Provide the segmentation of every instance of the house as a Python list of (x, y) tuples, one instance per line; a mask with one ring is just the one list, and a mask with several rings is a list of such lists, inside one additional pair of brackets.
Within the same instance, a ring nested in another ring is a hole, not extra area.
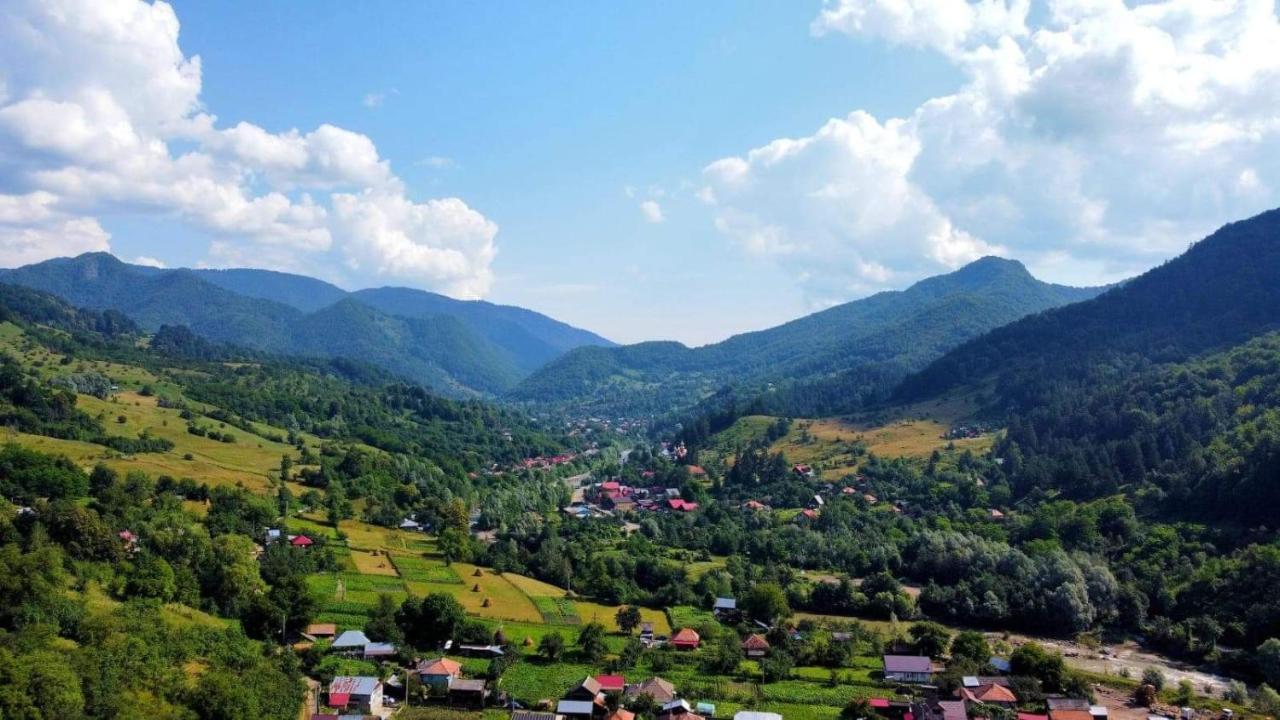
[(1109, 710), (1106, 706), (1098, 705), (1091, 705), (1089, 711), (1094, 720), (1108, 720), (1109, 716)]
[(460, 705), (470, 707), (480, 708), (484, 706), (487, 693), (486, 681), (482, 679), (454, 679), (448, 689), (448, 697), (450, 705)]
[(870, 505), (874, 505), (878, 503), (878, 498), (870, 493), (866, 493), (862, 496), (865, 502)]
[(446, 692), (454, 680), (461, 676), (461, 665), (455, 661), (447, 658), (442, 657), (419, 662), (415, 669), (422, 683), (433, 692), (442, 693)]
[(646, 695), (652, 699), (655, 704), (663, 704), (671, 701), (677, 696), (676, 689), (671, 682), (659, 677), (654, 677), (640, 683), (628, 686), (626, 693), (627, 697), (634, 697), (642, 695)]
[(967, 710), (964, 702), (959, 700), (934, 700), (913, 705), (911, 712), (917, 720), (968, 720)]
[(329, 623), (314, 623), (307, 626), (303, 633), (304, 635), (313, 640), (331, 640), (337, 635), (337, 625)]
[(689, 472), (691, 476), (696, 477), (705, 477), (707, 474), (705, 470), (701, 467), (697, 465), (688, 465), (687, 467)]
[(399, 525), (400, 530), (413, 531), (422, 531), (422, 524), (411, 518), (404, 518)]
[(735, 598), (721, 597), (717, 597), (713, 604), (713, 613), (719, 620), (727, 616), (732, 617), (737, 615), (737, 603)]
[(603, 689), (601, 682), (594, 677), (588, 676), (576, 686), (567, 692), (564, 697), (567, 700), (581, 700), (591, 702), (595, 702), (602, 699)]
[(346, 630), (334, 640), (331, 646), (331, 651), (342, 654), (362, 655), (366, 646), (370, 644), (370, 640), (362, 631), (356, 630)]
[(525, 710), (513, 710), (509, 720), (562, 720), (561, 716), (551, 712), (544, 712)]
[(1005, 520), (1006, 518), (1005, 514), (999, 510), (993, 508), (988, 511), (988, 516), (990, 520), (999, 522)]
[(619, 708), (605, 718), (605, 720), (635, 720), (635, 713), (621, 708)]
[(704, 716), (694, 713), (688, 702), (684, 700), (674, 700), (663, 705), (660, 711), (656, 716), (655, 720), (704, 720)]
[(593, 717), (597, 707), (595, 702), (583, 700), (560, 700), (556, 707), (556, 714), (561, 716), (568, 720), (588, 720)]
[(814, 472), (812, 467), (806, 464), (795, 464), (792, 469), (794, 474), (803, 478), (810, 478), (814, 476)]
[(639, 638), (643, 643), (648, 644), (652, 643), (654, 638), (653, 622), (643, 622), (641, 628)]
[(1011, 708), (1016, 705), (1018, 698), (1010, 689), (1002, 685), (994, 683), (984, 683), (973, 687), (961, 687), (955, 692), (956, 697), (968, 703), (978, 703), (996, 705)]
[(1007, 674), (1011, 671), (1011, 664), (1009, 660), (1005, 658), (993, 656), (988, 659), (988, 664), (994, 668), (998, 673)]
[(315, 542), (306, 535), (297, 535), (290, 540), (290, 544), (294, 547), (305, 548), (312, 546)]
[(392, 643), (370, 642), (364, 647), (362, 655), (364, 660), (377, 660), (395, 657), (397, 653), (397, 648)]
[(783, 716), (777, 713), (754, 711), (740, 711), (734, 714), (733, 720), (783, 720)]
[(1048, 720), (1048, 715), (1022, 712), (1018, 712), (1016, 716), (1016, 720)]
[(610, 693), (621, 693), (625, 690), (626, 684), (624, 677), (620, 675), (598, 675), (594, 678), (599, 686), (601, 692)]
[(769, 509), (767, 505), (756, 500), (750, 500), (743, 504), (743, 509), (751, 511), (763, 511)]
[(501, 646), (495, 645), (470, 645), (464, 644), (458, 646), (458, 652), (463, 655), (470, 657), (494, 658), (504, 656), (505, 652)]
[(137, 552), (139, 548), (139, 539), (137, 535), (128, 529), (119, 532), (118, 536), (124, 545), (126, 552), (133, 553)]
[(691, 512), (697, 510), (698, 506), (698, 503), (684, 500), (680, 498), (670, 498), (667, 502), (668, 508), (674, 511), (685, 512)]
[(336, 676), (329, 684), (326, 703), (331, 707), (354, 711), (366, 714), (381, 714), (383, 702), (383, 684), (378, 678), (367, 676)]
[(1086, 699), (1060, 696), (1052, 696), (1046, 698), (1047, 707), (1050, 712), (1055, 711), (1079, 710), (1086, 711), (1089, 709), (1089, 703)]
[(883, 659), (884, 667), (884, 680), (891, 682), (900, 682), (924, 684), (931, 682), (934, 671), (933, 664), (929, 657), (919, 656), (884, 655)]
[(825, 504), (825, 502), (821, 496), (822, 495), (814, 495), (813, 500), (812, 507), (816, 509), (821, 509)]
[(802, 519), (813, 521), (819, 517), (819, 513), (816, 509), (806, 508), (801, 511), (796, 517), (796, 521)]
[(714, 704), (707, 702), (698, 702), (695, 707), (694, 710), (696, 714), (706, 717), (713, 717), (716, 711), (716, 707)]
[(757, 634), (752, 634), (745, 639), (742, 643), (742, 649), (747, 658), (758, 658), (766, 656), (770, 649), (770, 645), (763, 635)]
[(672, 637), (672, 645), (678, 650), (692, 650), (697, 649), (700, 645), (700, 636), (693, 628), (683, 628)]
[(1093, 720), (1093, 717), (1088, 709), (1087, 703), (1084, 709), (1068, 709), (1058, 710), (1050, 709), (1048, 713), (1049, 720)]

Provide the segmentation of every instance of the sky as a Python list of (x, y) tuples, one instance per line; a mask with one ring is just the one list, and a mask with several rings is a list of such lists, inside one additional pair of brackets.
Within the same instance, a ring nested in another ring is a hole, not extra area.
[(668, 338), (699, 345), (948, 271), (989, 253), (1019, 259), (1041, 279), (1080, 285), (1110, 283), (1157, 265), (1222, 224), (1280, 205), (1280, 24), (1274, 0), (914, 0), (403, 3), (86, 0), (11, 0), (0, 6), (0, 267), (103, 249), (132, 262), (164, 266), (263, 267), (314, 275), (348, 288), (402, 285), (529, 307), (622, 342)]

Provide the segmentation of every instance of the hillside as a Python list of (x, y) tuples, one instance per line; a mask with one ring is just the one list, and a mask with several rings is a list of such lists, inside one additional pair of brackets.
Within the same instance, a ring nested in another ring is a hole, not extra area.
[(509, 388), (533, 369), (578, 344), (608, 342), (528, 310), (455, 300), (414, 290), (386, 289), (353, 295), (325, 282), (299, 276), (259, 270), (160, 270), (129, 265), (103, 252), (53, 260), (0, 273), (0, 281), (50, 292), (80, 307), (118, 311), (151, 332), (165, 325), (186, 326), (208, 340), (271, 353), (362, 359), (454, 396), (497, 393)]
[(1052, 384), (1077, 380), (1094, 371), (1100, 363), (1121, 365), (1180, 361), (1204, 351), (1229, 347), (1280, 327), (1280, 210), (1273, 210), (1252, 218), (1226, 225), (1178, 257), (1091, 300), (1022, 319), (959, 346), (901, 384), (895, 394), (901, 400), (915, 400), (995, 377), (999, 402), (1006, 408), (1032, 406)]
[(1067, 287), (1042, 282), (1031, 276), (1019, 262), (988, 257), (949, 274), (924, 280), (905, 290), (885, 292), (837, 306), (770, 329), (734, 336), (720, 343), (691, 349), (677, 343), (645, 343), (619, 348), (580, 348), (567, 354), (527, 378), (510, 394), (514, 399), (556, 403), (599, 411), (658, 413), (689, 408), (726, 384), (744, 385), (747, 394), (768, 390), (780, 412), (790, 414), (844, 412), (882, 396), (892, 383), (969, 338), (1026, 315), (1095, 296), (1101, 289)]

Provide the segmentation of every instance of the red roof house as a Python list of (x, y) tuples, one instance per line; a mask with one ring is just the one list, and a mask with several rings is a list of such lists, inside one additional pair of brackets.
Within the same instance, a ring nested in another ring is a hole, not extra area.
[(290, 542), (293, 547), (310, 547), (315, 543), (307, 535), (297, 535)]
[(672, 637), (672, 645), (679, 650), (688, 650), (697, 649), (700, 645), (700, 637), (698, 633), (691, 628), (683, 628)]
[(706, 475), (706, 471), (701, 467), (697, 465), (689, 465), (687, 467), (690, 475), (697, 477), (704, 476)]
[(619, 675), (598, 675), (594, 678), (600, 685), (601, 691), (606, 692), (622, 692), (626, 686), (626, 682), (623, 676)]

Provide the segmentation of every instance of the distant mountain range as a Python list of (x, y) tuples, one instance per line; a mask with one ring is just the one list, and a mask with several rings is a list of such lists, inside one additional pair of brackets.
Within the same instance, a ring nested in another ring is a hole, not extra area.
[(1019, 262), (987, 256), (949, 274), (926, 279), (902, 291), (885, 292), (831, 308), (770, 329), (738, 335), (712, 345), (692, 349), (674, 342), (654, 342), (618, 347), (580, 347), (563, 355), (521, 382), (509, 395), (514, 399), (557, 403), (587, 411), (661, 414), (693, 407), (727, 384), (785, 399), (778, 411), (787, 414), (821, 414), (846, 411), (885, 396), (897, 381), (967, 340), (1026, 315), (1094, 297), (1104, 288), (1075, 288), (1038, 281)]
[(272, 353), (361, 359), (453, 396), (496, 395), (514, 386), (521, 378), (567, 351), (585, 345), (612, 346), (605, 338), (525, 309), (477, 301), (461, 301), (432, 293), (404, 288), (380, 288), (349, 293), (324, 281), (285, 273), (247, 269), (219, 270), (159, 269), (127, 264), (107, 253), (91, 253), (72, 258), (62, 258), (0, 272), (0, 281), (46, 291), (84, 308), (119, 311), (145, 329), (154, 331), (163, 325), (182, 325), (210, 340)]

